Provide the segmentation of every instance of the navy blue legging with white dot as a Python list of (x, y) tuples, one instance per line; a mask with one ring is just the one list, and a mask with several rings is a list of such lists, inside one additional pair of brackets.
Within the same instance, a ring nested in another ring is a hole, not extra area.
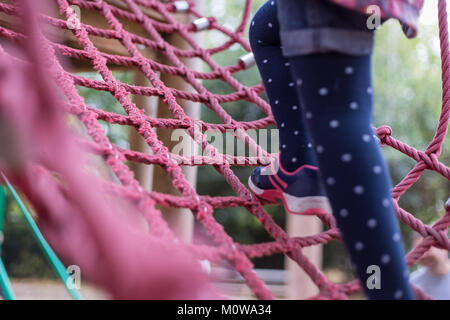
[[(268, 96), (276, 122), (280, 130), (280, 139), (282, 164), (290, 169), (304, 163), (314, 164), (318, 163), (325, 188), (355, 270), (368, 298), (373, 299), (412, 299), (413, 295), (408, 279), (408, 270), (405, 263), (403, 246), (391, 199), (391, 179), (372, 126), (373, 93), (371, 75), (371, 56), (353, 56), (332, 52), (284, 58), (281, 52), (275, 1), (271, 0), (263, 5), (252, 20), (250, 28), (250, 41)], [(380, 268), (381, 289), (368, 287), (367, 282), (373, 271), (368, 272), (373, 265)]]
[(280, 158), (283, 169), (290, 171), (294, 171), (303, 164), (318, 165), (307, 130), (297, 93), (297, 88), (301, 83), (292, 80), (289, 60), (282, 56), (281, 47), (279, 36), (279, 27), (276, 19), (265, 19), (272, 18), (274, 6), (269, 3), (261, 7), (258, 12), (258, 16), (265, 17), (263, 22), (261, 19), (251, 21), (250, 36), (250, 41), (253, 51), (272, 109), (273, 114), (279, 130), (280, 142)]

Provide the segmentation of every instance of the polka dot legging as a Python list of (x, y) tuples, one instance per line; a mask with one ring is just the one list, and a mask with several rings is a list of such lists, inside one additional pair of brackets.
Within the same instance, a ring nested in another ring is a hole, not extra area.
[[(258, 11), (250, 25), (250, 41), (280, 133), (281, 158), (284, 166), (295, 167), (303, 163), (318, 163), (323, 181), (336, 219), (352, 261), (353, 267), (368, 298), (373, 299), (414, 299), (408, 280), (408, 271), (404, 259), (404, 252), (399, 229), (391, 200), (391, 179), (372, 126), (373, 93), (371, 75), (371, 56), (353, 56), (332, 52), (284, 58), (281, 53), (275, 1), (267, 1)], [(380, 286), (376, 285), (378, 279)]]

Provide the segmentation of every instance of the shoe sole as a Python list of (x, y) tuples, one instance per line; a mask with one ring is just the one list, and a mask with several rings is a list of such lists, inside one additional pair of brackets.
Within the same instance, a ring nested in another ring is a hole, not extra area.
[(259, 198), (271, 202), (282, 201), (285, 210), (292, 214), (301, 215), (306, 215), (327, 214), (332, 212), (329, 202), (327, 197), (321, 196), (300, 197), (296, 197), (283, 192), (277, 189), (268, 190), (264, 190), (259, 188), (251, 181), (251, 177), (249, 177), (248, 183), (250, 190)]

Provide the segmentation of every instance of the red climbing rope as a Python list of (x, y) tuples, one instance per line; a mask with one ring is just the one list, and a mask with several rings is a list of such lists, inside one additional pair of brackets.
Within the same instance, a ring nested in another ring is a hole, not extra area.
[[(56, 17), (42, 13), (33, 17), (34, 1), (28, 0), (16, 4), (0, 3), (0, 12), (23, 21), (23, 28), (0, 26), (0, 70), (0, 122), (8, 118), (17, 146), (10, 149), (8, 157), (1, 153), (0, 166), (19, 186), (36, 208), (44, 232), (59, 253), (84, 266), (93, 280), (109, 288), (116, 297), (155, 296), (153, 291), (137, 290), (133, 276), (145, 278), (148, 271), (137, 266), (144, 262), (136, 260), (136, 256), (151, 256), (153, 246), (179, 248), (184, 260), (184, 254), (212, 261), (227, 261), (241, 274), (257, 298), (270, 299), (274, 296), (254, 271), (250, 259), (280, 253), (286, 254), (304, 270), (321, 291), (314, 299), (343, 299), (359, 289), (357, 281), (341, 284), (333, 284), (302, 252), (302, 248), (326, 243), (341, 237), (331, 214), (317, 216), (328, 229), (314, 236), (291, 238), (277, 225), (258, 199), (253, 196), (232, 171), (232, 165), (256, 166), (271, 158), (245, 131), (251, 129), (262, 129), (274, 123), (269, 106), (260, 96), (263, 86), (244, 86), (233, 75), (249, 67), (245, 58), (230, 66), (219, 66), (212, 57), (237, 43), (249, 52), (250, 47), (243, 37), (250, 14), (251, 0), (246, 0), (240, 25), (233, 31), (222, 26), (212, 17), (203, 17), (192, 1), (122, 0), (119, 5), (117, 1), (55, 0), (61, 16)], [(407, 255), (409, 265), (414, 264), (432, 246), (450, 250), (447, 232), (450, 222), (450, 207), (434, 226), (427, 226), (397, 204), (399, 199), (420, 177), (425, 170), (432, 170), (450, 180), (450, 168), (438, 160), (450, 120), (450, 61), (446, 1), (439, 0), (439, 30), (442, 54), (443, 105), (436, 134), (425, 151), (419, 151), (392, 137), (390, 127), (384, 126), (376, 129), (382, 144), (393, 147), (416, 161), (416, 165), (392, 191), (398, 218), (424, 237), (423, 241)], [(239, 207), (246, 208), (273, 238), (272, 242), (249, 245), (241, 245), (233, 241), (212, 215), (215, 208)], [(189, 208), (214, 241), (214, 246), (180, 244), (154, 206)], [(181, 171), (181, 166), (211, 165), (221, 174), (237, 195), (227, 197), (199, 196)], [(136, 180), (124, 161), (161, 166), (170, 177), (180, 196), (145, 191)], [(203, 150), (208, 150), (208, 156), (173, 156), (155, 133), (153, 128), (185, 129)], [(134, 127), (152, 149), (152, 155), (120, 148), (109, 141), (98, 121)], [(126, 201), (146, 218), (151, 232), (138, 236), (124, 228), (110, 212), (118, 207), (107, 207), (102, 199), (111, 196)], [(235, 129), (238, 137), (256, 154), (264, 156), (256, 158), (235, 157), (222, 154), (206, 141), (204, 130), (224, 132), (228, 129)], [(77, 90), (78, 86), (111, 93), (123, 108), (125, 114), (104, 111), (87, 105)], [(144, 114), (131, 100), (130, 95), (157, 96), (167, 104), (174, 118), (160, 119)], [(246, 99), (267, 114), (264, 118), (248, 122), (240, 122), (233, 119), (223, 104)], [(222, 124), (195, 121), (186, 114), (176, 99), (203, 103), (220, 117)], [(102, 156), (116, 179), (86, 177), (81, 164), (88, 153)], [(99, 13), (106, 20), (109, 29), (102, 29), (80, 23), (78, 28), (69, 28), (67, 21), (78, 21), (70, 5)], [(138, 69), (149, 81), (152, 86), (142, 87), (121, 82), (114, 77), (109, 65)], [(70, 73), (64, 67), (62, 57), (88, 62), (103, 80), (94, 80)], [(192, 35), (206, 28), (222, 33), (228, 40), (220, 46), (207, 49), (201, 48)], [(75, 115), (85, 127), (89, 140), (69, 134), (58, 115), (62, 111)], [(98, 51), (92, 37), (117, 40), (129, 55), (115, 55)], [(179, 76), (195, 90), (191, 92), (170, 88), (160, 80), (158, 73)], [(232, 93), (220, 95), (209, 92), (202, 84), (203, 79), (213, 80), (220, 79), (233, 89)], [(45, 34), (43, 26), (72, 34), (78, 45), (71, 47)], [(210, 69), (209, 73), (191, 70), (182, 62), (181, 58), (200, 58)], [(168, 65), (146, 58), (139, 49), (140, 45), (161, 54), (169, 61)], [(176, 33), (191, 47), (187, 50), (175, 47), (165, 40), (164, 35)], [(149, 37), (143, 37), (126, 31), (121, 20), (140, 25)], [(81, 240), (78, 231), (91, 242), (91, 248), (80, 254), (71, 239)], [(177, 11), (192, 15), (196, 20), (189, 24), (178, 23), (172, 14)], [(192, 294), (199, 284), (179, 276), (178, 285), (189, 287)], [(1, 88), (9, 88), (23, 100), (19, 100)], [(113, 277), (117, 280), (118, 274), (124, 278), (114, 285), (109, 280)], [(101, 265), (106, 275), (99, 275), (95, 265)], [(58, 87), (58, 94), (51, 94), (53, 86)], [(156, 267), (150, 260), (143, 265)], [(27, 97), (22, 97), (24, 89), (28, 90)], [(169, 263), (181, 263), (176, 258)], [(159, 18), (151, 18), (149, 11)], [(197, 297), (205, 297), (205, 290)], [(2, 43), (10, 43), (13, 49)], [(132, 289), (127, 282), (134, 284)]]

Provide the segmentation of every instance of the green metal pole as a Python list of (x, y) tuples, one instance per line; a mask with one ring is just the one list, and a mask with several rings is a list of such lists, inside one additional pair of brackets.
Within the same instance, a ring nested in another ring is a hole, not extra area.
[(6, 270), (4, 265), (2, 259), (0, 259), (0, 287), (3, 295), (6, 300), (15, 300), (16, 298)]
[(2, 185), (0, 185), (0, 257), (1, 255), (2, 245), (4, 240), (4, 236), (3, 229), (5, 216), (6, 208), (6, 191)]
[(67, 290), (74, 300), (79, 300), (83, 299), (80, 292), (75, 288), (72, 277), (67, 273), (66, 268), (54, 252), (48, 243), (43, 236), (34, 220), (15, 190), (6, 177), (2, 174), (7, 186), (13, 197), (19, 206), (23, 214), (33, 233), (41, 247), (44, 253), (52, 265), (57, 274), (60, 278), (64, 284)]
[(11, 284), (5, 267), (1, 258), (1, 248), (3, 243), (4, 237), (3, 228), (6, 209), (6, 192), (3, 186), (0, 185), (0, 286), (1, 292), (5, 299), (10, 300), (16, 300), (15, 295)]

